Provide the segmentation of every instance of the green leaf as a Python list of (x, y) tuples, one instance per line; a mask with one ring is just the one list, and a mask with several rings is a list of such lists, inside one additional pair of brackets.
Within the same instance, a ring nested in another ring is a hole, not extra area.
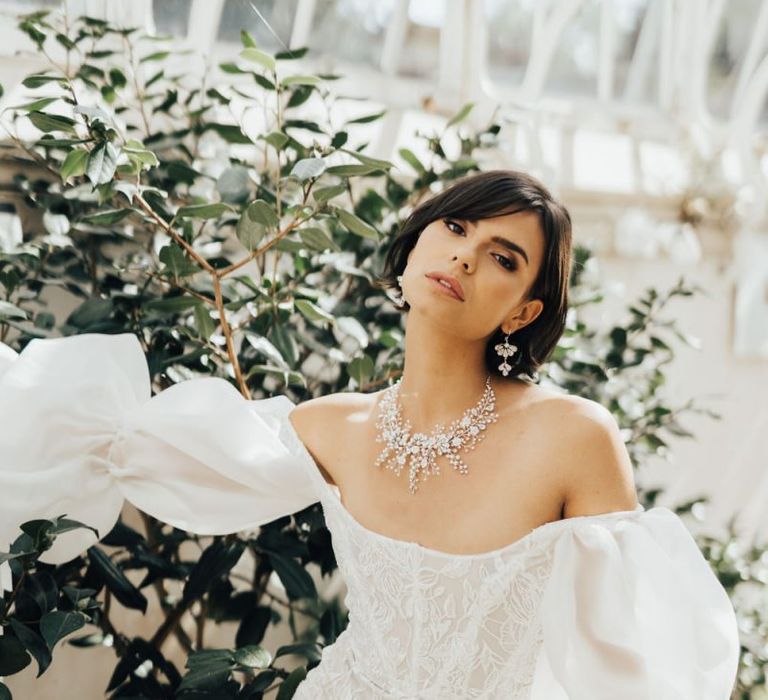
[(84, 626), (85, 622), (85, 618), (82, 613), (76, 612), (72, 612), (53, 611), (47, 613), (41, 618), (40, 625), (40, 631), (49, 649), (52, 651), (55, 645), (59, 640)]
[(326, 169), (327, 174), (340, 176), (342, 177), (359, 176), (363, 176), (383, 170), (379, 167), (361, 164), (350, 164), (346, 165), (342, 165), (332, 166)]
[(212, 123), (205, 124), (204, 130), (213, 130), (228, 142), (233, 143), (252, 144), (253, 142), (250, 138), (243, 133), (239, 126), (230, 124)]
[(348, 365), (347, 370), (349, 375), (356, 383), (358, 388), (363, 387), (371, 381), (374, 373), (374, 364), (372, 359), (367, 354), (352, 360)]
[(163, 60), (170, 55), (170, 51), (158, 51), (144, 57), (140, 58), (139, 62), (142, 63)]
[(200, 269), (195, 262), (189, 259), (180, 245), (175, 242), (171, 242), (165, 246), (160, 250), (158, 255), (159, 259), (165, 266), (163, 272), (169, 272), (178, 277), (182, 277), (197, 273)]
[(288, 76), (281, 81), (283, 86), (298, 85), (306, 85), (313, 86), (321, 84), (321, 79), (316, 76), (311, 76), (295, 75), (293, 76)]
[(248, 343), (257, 351), (273, 362), (277, 366), (288, 371), (290, 367), (279, 351), (267, 338), (252, 331), (245, 330), (245, 337)]
[(27, 115), (37, 129), (45, 132), (49, 132), (59, 130), (71, 132), (75, 133), (75, 126), (76, 122), (72, 119), (66, 116), (49, 114), (41, 111), (30, 111)]
[(448, 128), (464, 120), (469, 114), (475, 105), (474, 101), (466, 104), (460, 109), (458, 113), (451, 118), (447, 123), (445, 128)]
[(225, 169), (219, 176), (216, 183), (216, 187), (221, 197), (222, 201), (229, 203), (239, 203), (247, 200), (251, 191), (251, 182), (247, 168), (241, 165), (234, 165)]
[(88, 149), (82, 148), (77, 148), (70, 151), (65, 158), (60, 169), (60, 175), (64, 183), (67, 184), (70, 178), (85, 174), (89, 153)]
[(364, 164), (385, 170), (387, 170), (393, 167), (393, 163), (387, 160), (377, 159), (363, 154), (356, 151), (343, 148), (338, 149), (353, 156)]
[(323, 251), (328, 249), (339, 250), (339, 248), (327, 232), (323, 229), (319, 227), (314, 227), (308, 226), (298, 229), (298, 233), (303, 243), (310, 249), (318, 251)]
[(224, 667), (229, 667), (234, 661), (234, 652), (229, 649), (201, 649), (190, 654), (186, 662), (185, 667), (191, 669), (197, 669), (206, 666), (210, 666), (217, 663)]
[(289, 136), (281, 132), (270, 132), (267, 136), (263, 137), (266, 142), (273, 146), (275, 150), (280, 151), (290, 139)]
[(8, 676), (19, 672), (31, 663), (31, 659), (24, 646), (17, 638), (6, 635), (0, 636), (0, 676)]
[(212, 318), (208, 309), (204, 304), (199, 303), (194, 306), (194, 314), (195, 324), (201, 337), (207, 339), (215, 333), (216, 325)]
[(57, 33), (55, 38), (64, 47), (69, 50), (73, 50), (77, 48), (77, 44), (64, 34), (60, 33)]
[(0, 301), (0, 319), (5, 318), (16, 318), (27, 319), (28, 317), (27, 312), (11, 303), (4, 301)]
[(322, 650), (316, 642), (299, 642), (279, 646), (275, 653), (275, 658), (287, 655), (298, 655), (303, 657), (309, 661), (319, 661), (322, 656)]
[(313, 90), (313, 86), (297, 86), (292, 92), (286, 106), (289, 109), (300, 105), (307, 101), (311, 97)]
[(67, 324), (73, 325), (82, 330), (106, 320), (110, 317), (114, 309), (113, 303), (111, 299), (93, 298), (85, 300), (77, 309), (75, 309), (66, 320)]
[(296, 299), (295, 304), (298, 310), (311, 322), (321, 322), (333, 325), (335, 319), (332, 314), (325, 311), (310, 301), (303, 299)]
[(45, 134), (38, 140), (34, 142), (34, 145), (45, 148), (64, 148), (80, 144), (90, 142), (90, 139), (77, 139), (55, 138), (49, 134)]
[(270, 652), (258, 645), (247, 645), (234, 651), (234, 661), (241, 666), (252, 669), (261, 669), (269, 667), (272, 660)]
[(346, 192), (348, 188), (343, 184), (329, 186), (315, 189), (312, 190), (312, 194), (316, 201), (320, 203), (327, 201)]
[(132, 609), (137, 609), (146, 614), (147, 600), (143, 594), (125, 575), (109, 557), (105, 552), (96, 546), (92, 546), (87, 551), (93, 572), (106, 586), (123, 605)]
[(150, 300), (142, 306), (147, 311), (155, 311), (163, 313), (179, 313), (200, 305), (203, 302), (192, 296), (183, 295)]
[(94, 185), (103, 184), (111, 181), (115, 172), (119, 155), (118, 151), (111, 142), (105, 141), (99, 144), (90, 152), (86, 169), (86, 174), (89, 179)]
[(113, 87), (118, 89), (123, 87), (127, 84), (127, 80), (125, 75), (123, 71), (118, 68), (114, 67), (109, 70), (109, 75), (110, 81)]
[(353, 233), (373, 240), (378, 241), (380, 237), (378, 231), (365, 222), (354, 214), (344, 209), (334, 207), (334, 211), (338, 217), (340, 223)]
[(236, 231), (239, 240), (250, 250), (254, 249), (270, 229), (276, 229), (279, 225), (279, 220), (272, 206), (263, 200), (255, 200), (246, 209), (241, 216), (237, 224)]
[(139, 170), (149, 167), (154, 167), (160, 165), (157, 157), (152, 151), (147, 149), (140, 141), (134, 140), (129, 140), (123, 147), (123, 151), (128, 157), (130, 161), (136, 164)]
[(111, 225), (120, 221), (130, 215), (134, 210), (130, 208), (124, 209), (113, 209), (101, 211), (96, 213), (84, 216), (81, 221), (97, 225)]
[(185, 206), (179, 208), (176, 213), (176, 218), (181, 218), (185, 217), (201, 219), (211, 219), (220, 217), (225, 211), (231, 211), (231, 207), (224, 203), (208, 203), (206, 204), (201, 204)]
[(240, 32), (240, 37), (242, 45), (247, 48), (254, 48), (258, 45), (255, 40), (249, 32), (243, 29)]
[(32, 111), (40, 111), (50, 104), (58, 100), (59, 98), (54, 97), (52, 98), (43, 98), (39, 99), (19, 105), (14, 106), (9, 108), (18, 110), (25, 109)]
[(299, 48), (293, 48), (278, 52), (275, 54), (275, 58), (281, 60), (296, 60), (304, 57), (309, 50), (307, 46)]
[(66, 83), (66, 79), (61, 76), (38, 74), (35, 74), (28, 76), (22, 81), (22, 86), (29, 88), (35, 88), (40, 87), (50, 82), (55, 81), (63, 84)]
[(272, 205), (261, 199), (257, 199), (250, 204), (246, 210), (250, 219), (259, 223), (269, 229), (275, 229), (279, 227), (280, 221)]
[(237, 563), (245, 549), (245, 544), (241, 539), (231, 540), (218, 539), (209, 545), (203, 552), (191, 571), (183, 589), (183, 600), (187, 604), (200, 597), (219, 579), (230, 571)]
[(234, 63), (228, 62), (230, 63), (220, 63), (219, 68), (224, 72), (230, 74), (246, 74), (250, 72), (241, 68)]
[(346, 124), (365, 123), (369, 123), (379, 119), (386, 114), (386, 110), (369, 115), (364, 116), (349, 120), (344, 123)]
[(301, 598), (313, 598), (317, 597), (317, 592), (313, 579), (307, 571), (292, 558), (270, 551), (268, 555), (271, 563), (273, 567), (284, 587), (287, 595), (290, 600), (295, 600)]
[(242, 50), (239, 55), (244, 59), (261, 65), (274, 73), (276, 66), (276, 61), (272, 56), (253, 47), (249, 47)]
[(421, 175), (426, 174), (426, 168), (412, 151), (402, 147), (398, 152), (405, 162), (407, 162), (415, 171)]
[(40, 677), (50, 665), (52, 661), (52, 657), (51, 653), (42, 637), (36, 632), (12, 617), (10, 621), (15, 634), (24, 645), (28, 652), (34, 657), (38, 664), (38, 671), (36, 677)]
[(297, 161), (291, 171), (290, 175), (295, 177), (302, 181), (305, 181), (311, 178), (317, 178), (326, 170), (326, 164), (323, 158), (312, 157), (314, 158), (307, 158)]
[(294, 696), (299, 684), (303, 682), (307, 675), (307, 668), (303, 666), (299, 666), (299, 667), (290, 672), (283, 682), (280, 685), (275, 700), (288, 700)]

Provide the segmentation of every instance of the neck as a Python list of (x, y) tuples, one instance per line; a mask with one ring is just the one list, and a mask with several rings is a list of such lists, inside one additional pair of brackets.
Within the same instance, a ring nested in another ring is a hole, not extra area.
[[(410, 421), (414, 432), (430, 432), (437, 423), (448, 425), (481, 399), (489, 373), (485, 361), (486, 338), (470, 339), (454, 334), (449, 329), (435, 327), (428, 319), (416, 319), (411, 309), (406, 322), (404, 370), (398, 391), (403, 417)], [(498, 385), (498, 378), (492, 375), (490, 384), (495, 389)]]

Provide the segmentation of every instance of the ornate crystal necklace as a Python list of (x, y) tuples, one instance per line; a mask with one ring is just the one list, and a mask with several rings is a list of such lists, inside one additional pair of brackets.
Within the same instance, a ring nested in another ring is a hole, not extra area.
[(384, 462), (386, 467), (399, 475), (406, 460), (410, 458), (409, 479), (409, 492), (415, 494), (418, 480), (425, 481), (430, 474), (439, 475), (440, 469), (436, 461), (437, 456), (444, 455), (456, 470), (463, 474), (468, 474), (468, 467), (458, 455), (459, 450), (471, 450), (484, 436), (483, 432), (488, 425), (496, 421), (499, 415), (494, 410), (496, 397), (490, 382), (490, 373), (486, 379), (484, 392), (478, 403), (463, 413), (462, 417), (452, 422), (447, 431), (442, 431), (442, 424), (436, 425), (431, 434), (417, 433), (411, 435), (411, 421), (403, 421), (398, 400), (401, 378), (392, 386), (385, 390), (381, 400), (376, 426), (378, 430), (376, 441), (387, 443), (374, 465), (379, 466)]

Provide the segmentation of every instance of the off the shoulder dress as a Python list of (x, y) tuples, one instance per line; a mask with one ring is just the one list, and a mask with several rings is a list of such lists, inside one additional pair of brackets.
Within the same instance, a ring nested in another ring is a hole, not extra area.
[[(62, 514), (94, 526), (103, 537), (117, 521), (124, 499), (168, 524), (199, 534), (221, 534), (250, 529), (321, 501), (346, 591), (349, 624), (297, 688), (296, 700), (344, 699), (665, 700), (728, 700), (735, 680), (740, 648), (735, 612), (729, 598), (679, 516), (663, 506), (550, 521), (500, 549), (479, 554), (455, 555), (386, 536), (364, 527), (342, 504), (337, 488), (327, 483), (287, 418), (294, 405), (286, 396), (246, 401), (230, 383), (218, 378), (190, 378), (151, 397), (149, 371), (138, 339), (130, 334), (86, 334), (64, 338), (32, 340), (19, 355), (0, 342), (0, 550), (6, 550), (24, 520)], [(54, 564), (69, 560), (94, 543), (95, 536), (85, 529), (64, 533), (42, 559)]]

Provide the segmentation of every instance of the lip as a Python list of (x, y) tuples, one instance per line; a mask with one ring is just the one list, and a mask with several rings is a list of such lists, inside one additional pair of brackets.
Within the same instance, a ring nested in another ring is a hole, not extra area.
[[(456, 298), (463, 302), (465, 299), (463, 289), (459, 281), (451, 275), (437, 271), (426, 273), (426, 277), (435, 280), (444, 280), (450, 284), (451, 290)], [(441, 286), (445, 287), (441, 283)]]

